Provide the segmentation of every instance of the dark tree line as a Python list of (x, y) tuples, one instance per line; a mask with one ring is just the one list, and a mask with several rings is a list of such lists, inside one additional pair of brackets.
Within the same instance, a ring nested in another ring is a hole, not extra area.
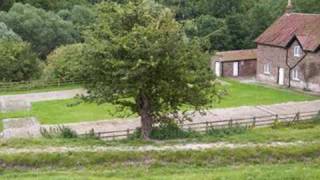
[[(26, 80), (32, 77), (39, 77), (41, 73), (33, 71), (36, 69), (46, 69), (48, 62), (51, 69), (45, 72), (56, 72), (69, 71), (72, 65), (77, 64), (76, 58), (71, 58), (71, 64), (65, 57), (67, 48), (77, 51), (73, 45), (85, 42), (85, 36), (87, 29), (94, 24), (97, 16), (97, 9), (101, 6), (103, 1), (121, 4), (132, 3), (134, 0), (0, 0), (0, 40), (3, 44), (7, 43), (11, 44), (16, 43), (18, 47), (25, 48), (25, 54), (35, 54), (35, 57), (40, 60), (39, 63), (31, 63), (35, 66), (44, 66), (44, 68), (33, 68), (31, 72), (27, 68), (31, 66), (24, 67), (16, 65), (10, 68), (12, 63), (8, 61), (2, 62), (2, 65), (8, 63), (5, 69), (10, 69), (14, 72), (27, 72), (25, 73), (35, 72), (36, 76), (28, 74), (20, 74), (18, 79), (10, 77), (0, 77), (1, 80), (10, 81)], [(144, 0), (150, 3), (156, 2), (164, 8), (169, 8), (174, 14), (175, 19), (181, 24), (186, 35), (190, 39), (196, 39), (200, 40), (202, 49), (209, 52), (225, 50), (243, 49), (255, 47), (254, 39), (260, 34), (277, 18), (283, 14), (286, 6), (287, 0), (184, 0)], [(320, 13), (320, 0), (293, 0), (295, 12)], [(59, 57), (59, 61), (50, 57), (50, 62), (46, 61), (48, 56), (53, 53), (52, 57)], [(31, 58), (24, 58), (15, 54), (11, 57), (16, 57), (27, 61)], [(50, 63), (58, 64), (54, 61), (65, 63), (62, 65), (52, 66)], [(52, 67), (65, 67), (56, 71), (52, 71)], [(47, 77), (60, 77), (61, 73), (54, 75), (47, 75)], [(12, 56), (10, 54), (3, 55), (3, 58)], [(17, 49), (6, 52), (12, 54)], [(14, 74), (7, 71), (7, 75)], [(18, 63), (20, 61), (16, 60), (14, 62)], [(20, 46), (22, 42), (24, 45)]]
[[(198, 37), (202, 39), (204, 47), (209, 51), (222, 50), (227, 50), (251, 48), (255, 47), (254, 39), (258, 37), (272, 22), (284, 13), (287, 2), (287, 0), (205, 0), (156, 0), (159, 2), (169, 7), (175, 11), (176, 15), (176, 19), (183, 23), (189, 37)], [(320, 13), (320, 1), (316, 0), (293, 0), (295, 12)]]

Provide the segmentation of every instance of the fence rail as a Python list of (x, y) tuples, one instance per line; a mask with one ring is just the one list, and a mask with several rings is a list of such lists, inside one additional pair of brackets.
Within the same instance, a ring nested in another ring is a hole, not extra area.
[(12, 82), (6, 83), (0, 82), (0, 92), (17, 91), (31, 90), (36, 89), (52, 87), (60, 87), (74, 85), (79, 85), (83, 83), (83, 81), (77, 80), (59, 80), (43, 81), (37, 80), (39, 81), (28, 81), (16, 82)]
[[(256, 128), (259, 127), (267, 127), (273, 125), (276, 121), (280, 123), (288, 123), (301, 122), (309, 120), (320, 116), (320, 109), (319, 111), (299, 112), (291, 114), (284, 114), (278, 115), (278, 114), (266, 116), (257, 116), (234, 119), (226, 119), (222, 120), (210, 121), (191, 123), (181, 124), (180, 127), (184, 130), (191, 130), (197, 132), (207, 132), (211, 129), (217, 129), (234, 127), (236, 126)], [(126, 130), (99, 132), (95, 133), (96, 136), (104, 140), (108, 140), (123, 139), (128, 138), (134, 133), (135, 129), (126, 129)]]

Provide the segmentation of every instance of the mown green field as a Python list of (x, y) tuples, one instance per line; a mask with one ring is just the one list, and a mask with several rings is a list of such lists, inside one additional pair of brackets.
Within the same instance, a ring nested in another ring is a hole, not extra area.
[[(109, 104), (98, 105), (93, 103), (85, 103), (78, 99), (70, 99), (68, 100), (62, 100), (42, 102), (33, 103), (33, 107), (31, 112), (23, 112), (0, 114), (0, 119), (6, 118), (31, 116), (35, 116), (44, 124), (52, 124), (71, 123), (87, 121), (105, 120), (110, 119), (136, 116), (128, 110), (120, 109), (113, 105)], [(305, 101), (317, 99), (319, 98), (317, 97), (289, 90), (270, 88), (258, 85), (248, 84), (243, 84), (238, 82), (227, 80), (228, 84), (224, 87), (228, 94), (219, 102), (213, 102), (213, 106), (216, 108), (221, 108), (234, 107), (248, 105), (263, 105), (293, 101)]]
[(131, 112), (121, 109), (117, 109), (117, 107), (109, 104), (98, 105), (94, 103), (86, 103), (79, 99), (69, 99), (67, 100), (61, 100), (41, 102), (33, 103), (32, 106), (32, 110), (29, 112), (18, 112), (12, 113), (0, 114), (0, 119), (6, 118), (11, 117), (9, 118), (20, 117), (26, 117), (33, 116), (39, 119), (41, 123), (46, 124), (54, 124), (69, 123), (85, 121), (103, 120), (108, 119), (123, 117), (127, 117), (131, 115)]
[(220, 103), (214, 105), (218, 108), (223, 108), (243, 106), (249, 105), (267, 105), (271, 104), (282, 103), (292, 101), (292, 102), (301, 101), (305, 101), (317, 99), (320, 97), (313, 96), (287, 89), (283, 89), (263, 86), (263, 85), (250, 84), (246, 84), (231, 80), (225, 80), (230, 84), (225, 86), (227, 91), (227, 95), (222, 99)]
[(142, 166), (134, 168), (116, 168), (112, 169), (98, 168), (98, 170), (91, 169), (87, 170), (53, 171), (40, 170), (19, 173), (15, 172), (9, 172), (4, 175), (3, 178), (22, 179), (31, 179), (62, 180), (66, 179), (78, 180), (84, 179), (88, 180), (103, 179), (145, 179), (174, 180), (179, 179), (183, 180), (206, 179), (219, 179), (242, 180), (246, 180), (250, 179), (259, 180), (299, 179), (303, 180), (308, 179), (315, 180), (320, 178), (320, 165), (315, 163), (303, 164), (305, 163), (291, 163), (293, 164), (265, 165), (240, 165), (217, 168), (213, 167), (185, 166), (150, 167), (146, 166)]

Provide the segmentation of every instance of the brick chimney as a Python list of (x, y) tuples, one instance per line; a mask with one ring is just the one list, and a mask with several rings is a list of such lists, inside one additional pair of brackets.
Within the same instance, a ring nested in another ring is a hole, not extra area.
[(285, 13), (289, 14), (293, 12), (293, 5), (291, 0), (288, 0), (288, 5), (287, 5)]

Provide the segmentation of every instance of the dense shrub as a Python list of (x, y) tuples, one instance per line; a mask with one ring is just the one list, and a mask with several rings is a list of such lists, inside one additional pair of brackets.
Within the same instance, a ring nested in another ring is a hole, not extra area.
[(77, 133), (69, 128), (63, 126), (59, 126), (56, 128), (51, 128), (47, 129), (45, 128), (41, 128), (41, 135), (46, 138), (65, 138), (67, 139), (76, 138), (78, 137)]
[[(200, 134), (193, 131), (185, 130), (184, 130), (179, 127), (174, 121), (170, 121), (170, 122), (161, 123), (158, 127), (153, 127), (150, 137), (151, 139), (160, 140), (166, 140), (173, 139), (186, 138), (195, 137), (199, 135)], [(139, 127), (130, 137), (130, 139), (139, 139), (141, 136), (141, 130)]]
[(53, 79), (58, 79), (66, 81), (67, 80), (75, 80), (79, 79), (79, 75), (80, 71), (81, 61), (83, 57), (82, 55), (83, 45), (81, 44), (71, 44), (73, 45), (69, 45), (60, 47), (54, 51), (48, 56), (47, 61), (48, 64), (44, 71), (44, 79), (48, 80)]
[(38, 77), (40, 74), (40, 62), (37, 57), (36, 54), (32, 52), (30, 44), (21, 41), (21, 42), (14, 41), (0, 40), (0, 81), (4, 82), (21, 81), (25, 81), (34, 78)]
[[(233, 135), (246, 133), (250, 127), (248, 126), (242, 126), (235, 124), (235, 125), (224, 128), (208, 128), (208, 130), (204, 133), (202, 133), (190, 130), (185, 130), (180, 128), (174, 121), (170, 121), (170, 122), (163, 123), (156, 127), (153, 127), (153, 129), (151, 133), (151, 138), (157, 140), (166, 140), (175, 139), (192, 138), (196, 138), (208, 136), (220, 138)], [(129, 139), (139, 139), (141, 136), (141, 131), (139, 127), (130, 137)]]
[(171, 122), (162, 123), (157, 127), (153, 128), (152, 133), (151, 131), (151, 136), (153, 139), (157, 139), (162, 140), (169, 139), (186, 138), (190, 137), (196, 133), (193, 132), (184, 130), (179, 127), (175, 122), (171, 121)]
[(219, 137), (223, 137), (232, 135), (237, 134), (241, 134), (247, 132), (247, 131), (249, 127), (242, 126), (238, 125), (234, 125), (236, 126), (225, 128), (210, 128), (206, 133), (207, 135), (212, 136)]

